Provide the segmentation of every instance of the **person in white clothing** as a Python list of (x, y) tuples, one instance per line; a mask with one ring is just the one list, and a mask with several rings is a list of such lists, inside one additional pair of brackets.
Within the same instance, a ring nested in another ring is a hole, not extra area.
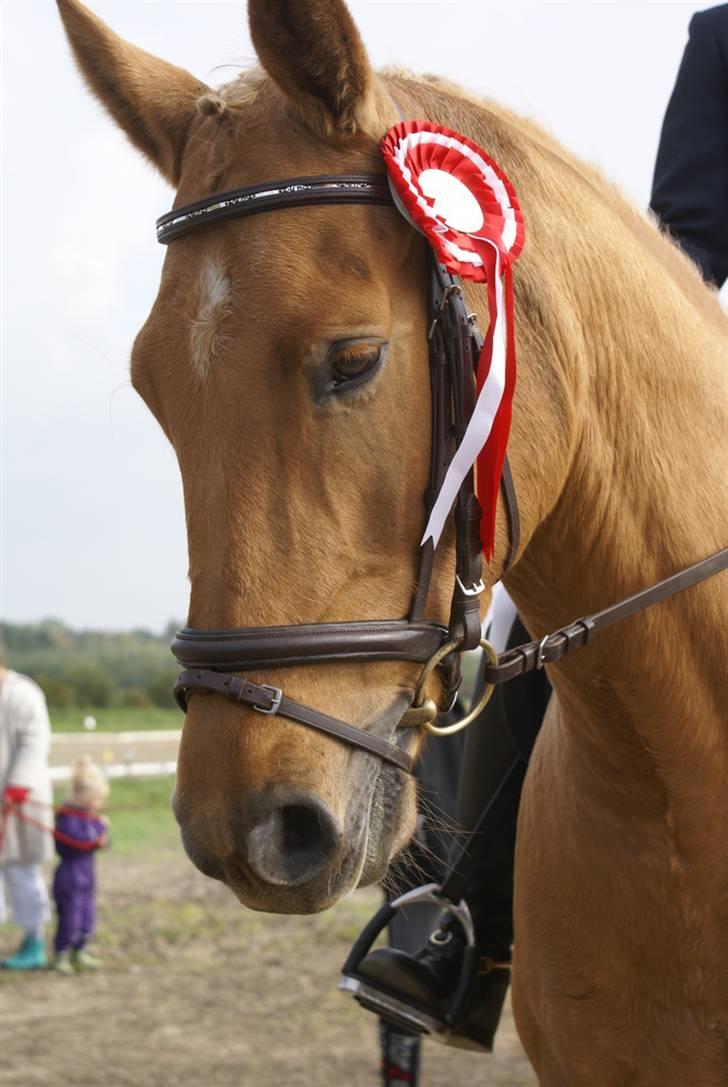
[(52, 856), (51, 834), (24, 821), (14, 811), (27, 812), (36, 821), (45, 822), (53, 797), (48, 765), (50, 725), (45, 696), (39, 686), (29, 678), (6, 668), (0, 655), (0, 791), (2, 795), (2, 816), (0, 822), (0, 922), (5, 920), (5, 901), (9, 902), (11, 919), (22, 929), (22, 941), (16, 953), (0, 964), (4, 969), (19, 970), (41, 969), (46, 966), (45, 929), (50, 916), (49, 899), (40, 864)]

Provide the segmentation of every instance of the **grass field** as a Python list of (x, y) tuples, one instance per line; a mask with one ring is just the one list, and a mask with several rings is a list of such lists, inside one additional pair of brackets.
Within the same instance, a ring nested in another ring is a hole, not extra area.
[(110, 781), (111, 789), (106, 813), (110, 821), (110, 842), (114, 855), (141, 858), (151, 864), (180, 849), (178, 829), (169, 805), (174, 779), (168, 776), (157, 778), (121, 778)]
[(107, 732), (139, 731), (169, 729), (178, 729), (182, 727), (183, 715), (173, 707), (166, 709), (155, 707), (144, 709), (117, 707), (110, 708), (57, 710), (51, 712), (51, 724), (53, 732), (84, 732), (84, 718), (90, 715), (97, 719), (96, 731)]

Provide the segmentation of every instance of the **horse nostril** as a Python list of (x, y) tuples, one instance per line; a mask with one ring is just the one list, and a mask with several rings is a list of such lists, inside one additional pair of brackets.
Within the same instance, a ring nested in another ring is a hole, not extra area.
[(293, 886), (308, 882), (324, 869), (339, 849), (343, 834), (337, 820), (326, 805), (312, 797), (306, 797), (287, 804), (281, 804), (269, 810), (252, 828), (247, 837), (247, 861), (254, 872), (267, 882), (280, 885)]
[(281, 833), (283, 848), (287, 851), (305, 850), (316, 846), (320, 833), (328, 839), (327, 827), (323, 824), (320, 811), (303, 804), (289, 804), (280, 809)]

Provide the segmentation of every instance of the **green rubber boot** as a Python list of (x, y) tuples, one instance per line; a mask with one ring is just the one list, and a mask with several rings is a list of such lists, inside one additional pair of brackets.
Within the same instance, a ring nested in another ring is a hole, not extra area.
[(3, 961), (0, 965), (3, 969), (18, 971), (28, 971), (46, 968), (47, 960), (44, 940), (38, 936), (26, 935), (19, 949), (14, 955)]
[(71, 953), (71, 961), (73, 968), (78, 972), (96, 971), (101, 968), (103, 964), (101, 960), (92, 955), (84, 949), (80, 949)]
[(74, 968), (71, 962), (71, 955), (69, 951), (62, 951), (57, 953), (52, 964), (52, 969), (59, 974), (66, 976), (71, 976), (75, 973)]

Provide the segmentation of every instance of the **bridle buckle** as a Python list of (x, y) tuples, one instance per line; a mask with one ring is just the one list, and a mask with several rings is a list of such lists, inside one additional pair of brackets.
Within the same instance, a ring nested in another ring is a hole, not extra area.
[(545, 653), (546, 648), (551, 636), (549, 633), (540, 640), (538, 645), (536, 657), (535, 668), (537, 670), (541, 670), (546, 662)]
[(444, 289), (435, 314), (428, 331), (428, 341), (431, 341), (451, 296), (456, 295), (462, 296), (462, 289), (458, 283), (451, 283)]
[(459, 575), (456, 575), (456, 582), (464, 596), (469, 597), (476, 597), (481, 595), (485, 590), (485, 586), (483, 580), (481, 579), (468, 588), (463, 583)]
[(258, 705), (253, 705), (253, 709), (261, 714), (270, 715), (277, 714), (280, 706), (283, 695), (282, 689), (266, 684), (259, 685), (272, 695), (272, 701), (270, 707), (266, 708)]

